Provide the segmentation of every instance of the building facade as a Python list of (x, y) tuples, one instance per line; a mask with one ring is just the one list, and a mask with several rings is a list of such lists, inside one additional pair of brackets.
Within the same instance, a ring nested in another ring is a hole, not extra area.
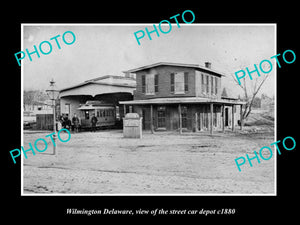
[(127, 73), (135, 73), (137, 85), (133, 101), (121, 101), (120, 103), (128, 107), (143, 117), (143, 128), (152, 132), (160, 130), (179, 130), (181, 133), (183, 130), (200, 131), (211, 131), (221, 129), (225, 130), (226, 126), (232, 129), (241, 119), (241, 107), (244, 103), (231, 98), (223, 99), (221, 95), (221, 80), (224, 74), (211, 69), (211, 64), (206, 62), (204, 67), (194, 64), (169, 63), (161, 62), (130, 70), (124, 72)]

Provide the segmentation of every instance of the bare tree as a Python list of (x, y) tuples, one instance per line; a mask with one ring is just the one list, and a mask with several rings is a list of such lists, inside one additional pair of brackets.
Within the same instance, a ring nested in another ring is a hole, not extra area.
[[(43, 102), (47, 99), (48, 99), (47, 95), (41, 90), (27, 90), (29, 91), (24, 90), (23, 95), (23, 104), (24, 110), (29, 110), (34, 108), (34, 105), (37, 105)], [(27, 106), (30, 108), (26, 109), (26, 107)]]
[(23, 96), (23, 104), (24, 110), (26, 110), (26, 106), (30, 107), (29, 108), (29, 111), (34, 103), (34, 91), (25, 91), (24, 89)]
[[(265, 82), (269, 76), (269, 73), (265, 73), (267, 74), (262, 74), (259, 76), (258, 76), (252, 80), (243, 78), (243, 82), (239, 83), (236, 77), (232, 74), (231, 75), (236, 84), (243, 90), (243, 94), (244, 94), (243, 100), (246, 101), (245, 108), (244, 106), (243, 113), (243, 118), (246, 119), (249, 115), (251, 112), (253, 103), (255, 98), (262, 86)], [(265, 71), (269, 68), (267, 68), (263, 70)], [(248, 82), (245, 81), (248, 80)]]

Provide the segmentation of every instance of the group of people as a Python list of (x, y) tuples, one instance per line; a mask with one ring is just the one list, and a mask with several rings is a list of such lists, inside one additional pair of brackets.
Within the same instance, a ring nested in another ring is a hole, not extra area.
[(80, 118), (75, 114), (74, 115), (72, 118), (72, 120), (69, 119), (67, 115), (64, 115), (60, 116), (59, 120), (61, 124), (62, 128), (64, 128), (72, 131), (79, 132), (79, 131), (81, 124)]
[[(59, 120), (61, 124), (62, 128), (68, 129), (68, 130), (76, 132), (79, 132), (81, 128), (81, 120), (75, 113), (73, 116), (71, 121), (68, 117), (69, 116), (65, 114), (65, 115), (60, 116)], [(91, 119), (91, 130), (92, 132), (96, 132), (96, 125), (98, 121), (98, 120), (94, 113)]]

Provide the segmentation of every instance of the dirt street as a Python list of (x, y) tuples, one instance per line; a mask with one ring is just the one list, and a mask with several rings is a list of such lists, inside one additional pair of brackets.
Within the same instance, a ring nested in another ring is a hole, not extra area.
[[(176, 132), (161, 132), (154, 134), (143, 132), (143, 139), (125, 139), (121, 130), (73, 133), (70, 141), (65, 143), (58, 142), (57, 155), (52, 155), (52, 146), (50, 138), (48, 138), (48, 149), (42, 153), (37, 152), (35, 156), (28, 152), (28, 159), (24, 158), (23, 175), (23, 184), (24, 194), (44, 193), (51, 194), (179, 194), (274, 194), (274, 156), (269, 161), (263, 161), (259, 164), (253, 159), (253, 168), (247, 163), (241, 167), (242, 171), (238, 171), (234, 159), (247, 153), (252, 156), (254, 150), (258, 151), (261, 147), (270, 145), (274, 140), (273, 132), (259, 132), (251, 133), (243, 131), (221, 133), (216, 131), (213, 136), (206, 133), (184, 133), (180, 135)], [(28, 142), (34, 143), (37, 138), (43, 138), (52, 132), (42, 132), (24, 131), (24, 147), (28, 149)]]

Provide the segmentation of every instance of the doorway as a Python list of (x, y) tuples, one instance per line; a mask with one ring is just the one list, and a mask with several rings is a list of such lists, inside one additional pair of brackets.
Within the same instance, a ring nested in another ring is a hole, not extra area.
[(187, 122), (188, 124), (187, 119), (187, 110), (188, 112), (187, 106), (182, 106), (181, 114), (182, 120), (182, 128), (187, 128)]
[(157, 128), (161, 128), (165, 129), (166, 127), (166, 107), (164, 106), (161, 106), (157, 107)]
[(229, 109), (227, 108), (225, 108), (225, 126), (229, 126)]

